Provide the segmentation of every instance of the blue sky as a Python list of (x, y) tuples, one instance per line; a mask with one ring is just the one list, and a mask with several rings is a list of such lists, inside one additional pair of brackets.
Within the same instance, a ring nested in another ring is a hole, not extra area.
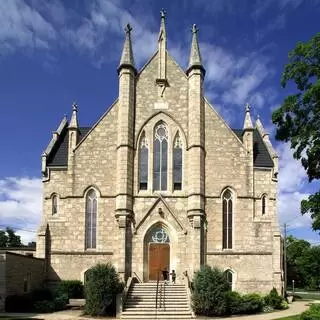
[[(139, 68), (155, 53), (160, 21), (160, 10), (163, 6), (167, 12), (166, 24), (169, 50), (182, 67), (186, 68), (191, 40), (190, 28), (194, 22), (198, 25), (200, 47), (206, 71), (205, 87), (206, 95), (213, 105), (233, 128), (242, 127), (244, 115), (244, 103), (249, 102), (252, 106), (252, 114), (255, 119), (258, 114), (273, 141), (274, 129), (271, 123), (271, 113), (294, 88), (290, 86), (286, 89), (280, 88), (280, 77), (289, 52), (298, 41), (307, 41), (319, 30), (320, 0), (181, 0), (177, 1), (77, 0), (72, 1), (52, 0), (1, 0), (0, 13), (0, 134), (0, 153), (1, 157), (0, 176), (0, 226), (9, 225), (28, 230), (35, 230), (41, 218), (41, 191), (40, 156), (65, 113), (70, 116), (72, 102), (76, 100), (79, 106), (79, 120), (81, 126), (91, 126), (118, 96), (117, 66), (119, 62), (124, 36), (123, 28), (128, 21), (133, 27), (134, 56)], [(279, 212), (280, 223), (288, 222), (288, 228), (293, 235), (315, 242), (320, 242), (320, 236), (311, 230), (309, 216), (301, 217), (299, 213), (299, 201), (319, 187), (319, 183), (308, 184), (305, 173), (300, 164), (292, 158), (292, 153), (288, 145), (274, 142), (280, 157)], [(34, 233), (19, 230), (25, 242), (33, 238)]]

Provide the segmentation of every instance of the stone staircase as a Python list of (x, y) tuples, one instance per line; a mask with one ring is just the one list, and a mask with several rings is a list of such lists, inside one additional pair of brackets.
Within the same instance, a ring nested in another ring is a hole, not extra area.
[(165, 284), (161, 281), (159, 284), (158, 290), (157, 309), (156, 306), (156, 298), (157, 284), (156, 282), (138, 283), (133, 284), (128, 293), (127, 299), (120, 319), (174, 319), (178, 320), (187, 319), (192, 319), (192, 313), (189, 304), (186, 289), (184, 285), (176, 284), (175, 285), (169, 284)]

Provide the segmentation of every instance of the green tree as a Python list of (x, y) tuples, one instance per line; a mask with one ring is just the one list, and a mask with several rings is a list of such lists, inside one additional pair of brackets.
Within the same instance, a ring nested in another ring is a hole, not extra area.
[(297, 265), (297, 259), (303, 256), (307, 253), (311, 246), (309, 242), (305, 240), (298, 239), (290, 235), (286, 238), (287, 254), (287, 277), (288, 285), (290, 285), (294, 279), (296, 286), (301, 287), (306, 286), (306, 281), (300, 265)]
[(4, 230), (0, 230), (0, 248), (3, 247), (7, 247), (8, 239), (8, 237), (5, 231)]
[(5, 231), (4, 230), (0, 230), (0, 247), (22, 247), (23, 245), (21, 242), (21, 237), (18, 235), (16, 235), (14, 230), (8, 227), (7, 227)]
[[(294, 157), (299, 160), (300, 159), (302, 164), (306, 171), (310, 182), (314, 180), (320, 179), (320, 78), (320, 33), (317, 33), (310, 41), (305, 43), (299, 42), (294, 49), (289, 54), (289, 62), (285, 67), (281, 81), (282, 86), (285, 87), (290, 83), (294, 83), (296, 87), (296, 93), (290, 95), (286, 97), (281, 107), (275, 110), (272, 115), (272, 121), (277, 126), (276, 139), (283, 141), (290, 141), (292, 150), (294, 148)], [(316, 231), (320, 231), (320, 190), (301, 202), (301, 209), (302, 215), (310, 211), (313, 222), (311, 227)]]
[(303, 278), (307, 287), (311, 289), (318, 289), (320, 284), (320, 246), (312, 246), (299, 257), (296, 260), (297, 267)]

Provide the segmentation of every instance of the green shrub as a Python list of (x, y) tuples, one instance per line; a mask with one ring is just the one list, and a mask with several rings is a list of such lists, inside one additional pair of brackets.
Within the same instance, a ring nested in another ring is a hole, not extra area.
[(225, 294), (225, 295), (227, 303), (227, 308), (228, 314), (236, 314), (240, 313), (240, 308), (242, 299), (241, 295), (237, 292), (233, 291), (230, 291)]
[(229, 292), (229, 284), (226, 278), (224, 273), (220, 270), (216, 268), (212, 268), (209, 266), (203, 266), (195, 275), (193, 283), (193, 287), (192, 302), (194, 311), (198, 314), (209, 316), (215, 315), (217, 316), (224, 315), (228, 313), (227, 297), (227, 292)]
[(67, 295), (69, 299), (80, 299), (84, 298), (84, 287), (81, 281), (77, 280), (64, 280), (60, 282), (57, 289), (57, 294), (58, 296), (63, 295)]
[(246, 314), (251, 314), (258, 313), (263, 311), (264, 302), (263, 298), (259, 294), (253, 293), (249, 294), (246, 294), (241, 297), (241, 301), (239, 307), (239, 313)]
[(49, 301), (53, 299), (53, 297), (52, 293), (49, 289), (45, 288), (40, 288), (42, 289), (34, 289), (31, 293), (31, 297), (33, 301), (33, 302), (40, 301), (48, 300)]
[(275, 309), (282, 310), (283, 306), (283, 304), (284, 298), (278, 294), (278, 293), (276, 289), (277, 288), (273, 288), (270, 292), (264, 299), (266, 305), (270, 305), (271, 306)]
[(87, 280), (85, 283), (85, 295), (86, 299), (85, 308), (85, 312), (90, 315), (95, 316), (100, 315), (115, 314), (115, 308), (116, 294), (120, 293), (123, 289), (124, 285), (120, 281), (119, 277), (115, 269), (112, 264), (108, 263), (109, 264), (99, 264), (92, 268), (87, 271)]
[(10, 295), (6, 297), (5, 304), (5, 308), (6, 312), (31, 312), (33, 308), (33, 302), (31, 296), (27, 294), (23, 295)]
[(309, 309), (301, 314), (300, 319), (303, 320), (320, 320), (320, 304), (312, 304)]
[(65, 293), (54, 298), (53, 303), (54, 301), (54, 307), (55, 311), (65, 310), (63, 309), (65, 309), (69, 299), (67, 295)]
[(43, 301), (38, 301), (34, 303), (34, 311), (38, 312), (39, 313), (49, 313), (55, 311), (55, 305), (53, 301), (45, 300), (41, 300)]

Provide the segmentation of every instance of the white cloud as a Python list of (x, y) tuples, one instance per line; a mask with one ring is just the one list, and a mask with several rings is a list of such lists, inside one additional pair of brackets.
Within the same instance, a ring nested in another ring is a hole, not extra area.
[(42, 202), (41, 198), (42, 190), (42, 186), (41, 179), (25, 177), (21, 178), (10, 177), (0, 180), (0, 213), (1, 229), (6, 226), (24, 229), (16, 232), (22, 237), (22, 242), (26, 244), (30, 241), (35, 241), (36, 233), (29, 232), (29, 230), (36, 231), (40, 223), (42, 208)]
[(301, 162), (293, 158), (293, 153), (291, 149), (289, 143), (280, 143), (277, 148), (277, 152), (279, 156), (280, 161), (279, 162), (279, 188), (280, 192), (292, 192), (304, 189), (306, 185), (306, 173), (304, 169), (301, 164)]
[(280, 192), (278, 199), (278, 207), (280, 222), (280, 224), (287, 223), (289, 229), (294, 228), (307, 227), (311, 227), (311, 219), (309, 214), (301, 215), (300, 206), (301, 201), (309, 196), (309, 194), (301, 192), (295, 191), (297, 192), (286, 193), (288, 192)]
[(304, 191), (306, 186), (307, 180), (305, 171), (300, 162), (293, 158), (293, 153), (288, 143), (282, 143), (276, 148), (279, 156), (279, 181), (278, 186), (279, 190), (278, 194), (278, 210), (280, 223), (282, 224), (286, 222), (289, 228), (311, 227), (311, 219), (309, 214), (301, 215), (300, 206), (301, 200), (305, 199), (310, 195)]
[(23, 1), (15, 0), (2, 0), (0, 8), (0, 54), (6, 54), (14, 52), (17, 48), (40, 49), (47, 49), (50, 47), (50, 43), (56, 38), (56, 32), (52, 25), (47, 21), (43, 17), (38, 11), (34, 9)]
[[(273, 103), (277, 95), (274, 89), (265, 84), (274, 74), (274, 70), (270, 64), (271, 60), (261, 52), (251, 52), (247, 54), (237, 55), (222, 47), (213, 45), (206, 43), (200, 43), (201, 51), (203, 58), (203, 62), (206, 69), (206, 94), (210, 96), (211, 100), (214, 105), (219, 105), (222, 116), (227, 119), (230, 124), (237, 118), (235, 106), (243, 107), (246, 102), (250, 103), (255, 110), (261, 109), (264, 105)], [(210, 91), (219, 92), (214, 96)]]

